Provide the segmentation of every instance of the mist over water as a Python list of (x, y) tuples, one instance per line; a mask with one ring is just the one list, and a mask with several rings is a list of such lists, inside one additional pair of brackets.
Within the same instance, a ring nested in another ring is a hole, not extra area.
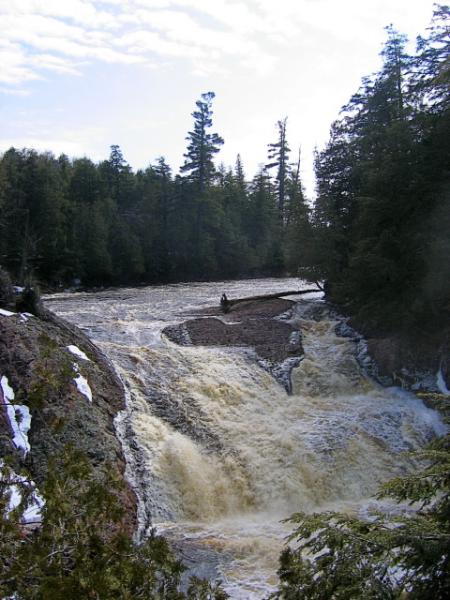
[(160, 334), (165, 326), (186, 320), (204, 307), (217, 305), (223, 291), (231, 298), (299, 288), (296, 279), (264, 279), (234, 282), (187, 284), (88, 293), (63, 294), (47, 297), (49, 308), (82, 328), (110, 358), (128, 389), (128, 408), (119, 423), (131, 476), (140, 500), (141, 527), (149, 520), (172, 540), (194, 572), (203, 576), (220, 576), (232, 598), (264, 598), (276, 584), (277, 558), (289, 530), (280, 521), (294, 512), (333, 509), (364, 511), (380, 483), (413, 467), (412, 458), (403, 452), (413, 450), (444, 430), (438, 415), (414, 397), (396, 388), (382, 388), (365, 376), (357, 361), (354, 341), (335, 335), (336, 322), (325, 312), (321, 321), (311, 318), (311, 301), (321, 305), (321, 297), (298, 303), (284, 317), (302, 332), (305, 357), (292, 374), (293, 393), (288, 396), (284, 388), (256, 363), (251, 351), (234, 348), (178, 347)]

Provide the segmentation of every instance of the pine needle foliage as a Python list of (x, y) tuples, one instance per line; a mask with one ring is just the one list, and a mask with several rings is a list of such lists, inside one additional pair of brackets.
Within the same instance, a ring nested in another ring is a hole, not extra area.
[[(68, 446), (63, 453), (50, 461), (47, 478), (40, 490), (46, 501), (41, 513), (41, 524), (30, 525), (23, 521), (24, 511), (32, 501), (34, 486), (24, 477), (18, 477), (6, 464), (2, 464), (0, 476), (0, 597), (18, 600), (74, 600), (85, 599), (108, 600), (118, 599), (125, 600), (224, 600), (229, 596), (217, 586), (198, 580), (191, 581), (187, 594), (180, 590), (180, 582), (184, 567), (174, 555), (165, 539), (153, 533), (146, 541), (139, 545), (134, 542), (124, 519), (124, 509), (119, 492), (123, 485), (112, 470), (101, 479), (95, 477), (85, 455)], [(10, 511), (12, 484), (21, 494), (21, 503)]]
[[(450, 597), (450, 434), (434, 440), (424, 449), (415, 453), (425, 466), (417, 472), (394, 479), (380, 488), (378, 499), (388, 497), (401, 505), (396, 517), (379, 511), (366, 520), (335, 512), (316, 513), (311, 515), (300, 513), (292, 515), (288, 522), (295, 524), (295, 529), (289, 539), (291, 543), (281, 554), (279, 571), (280, 587), (271, 598), (281, 600), (322, 600), (377, 599), (443, 600)], [(450, 407), (447, 401), (446, 410)]]

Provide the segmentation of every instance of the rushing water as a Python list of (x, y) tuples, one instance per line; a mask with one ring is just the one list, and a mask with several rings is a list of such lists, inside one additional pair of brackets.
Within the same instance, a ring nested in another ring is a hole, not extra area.
[(298, 303), (285, 318), (302, 331), (305, 358), (292, 373), (293, 394), (287, 395), (283, 387), (257, 365), (250, 351), (234, 348), (178, 347), (160, 334), (165, 326), (183, 321), (208, 306), (216, 305), (224, 290), (230, 298), (298, 288), (298, 279), (268, 279), (235, 282), (186, 284), (88, 293), (61, 294), (46, 298), (51, 309), (82, 328), (111, 359), (128, 389), (128, 407), (118, 424), (123, 439), (132, 481), (139, 495), (141, 528), (150, 522), (174, 542), (192, 571), (202, 576), (221, 578), (232, 598), (264, 598), (276, 584), (277, 558), (288, 530), (280, 521), (294, 512), (335, 509), (365, 512), (379, 483), (410, 468), (412, 459), (402, 452), (418, 447), (444, 429), (439, 417), (415, 397), (396, 388), (381, 388), (363, 373), (356, 359), (356, 344), (349, 338), (336, 336), (336, 321), (326, 316), (319, 320), (311, 318), (316, 304), (320, 309), (321, 299)]

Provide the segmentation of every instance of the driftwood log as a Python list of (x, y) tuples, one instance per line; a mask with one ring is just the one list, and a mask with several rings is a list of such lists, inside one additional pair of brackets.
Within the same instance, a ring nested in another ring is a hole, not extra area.
[(313, 289), (299, 290), (290, 291), (271, 294), (261, 295), (249, 297), (233, 299), (228, 299), (225, 293), (223, 293), (220, 301), (220, 305), (223, 312), (226, 313), (234, 306), (239, 303), (246, 302), (261, 301), (285, 297), (286, 296), (297, 295), (301, 295), (309, 293), (323, 291), (323, 287), (319, 286)]

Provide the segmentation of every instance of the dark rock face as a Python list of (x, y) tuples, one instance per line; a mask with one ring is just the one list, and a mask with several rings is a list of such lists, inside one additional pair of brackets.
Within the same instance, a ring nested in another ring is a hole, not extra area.
[[(38, 485), (45, 479), (48, 459), (67, 444), (71, 444), (84, 452), (97, 473), (107, 469), (114, 469), (120, 477), (124, 479), (125, 463), (120, 443), (115, 434), (114, 419), (118, 412), (124, 408), (124, 393), (122, 385), (106, 358), (84, 334), (58, 317), (46, 312), (43, 318), (29, 317), (25, 320), (20, 314), (9, 316), (0, 316), (0, 376), (6, 376), (15, 394), (15, 403), (27, 405), (31, 413), (31, 428), (28, 436), (32, 450), (23, 460), (12, 444), (8, 423), (4, 413), (0, 423), (0, 455), (13, 457), (14, 461), (24, 464)], [(127, 485), (123, 498), (129, 517), (130, 528), (135, 526), (136, 499)], [(79, 391), (74, 380), (79, 374), (86, 379), (92, 392), (92, 403)], [(66, 348), (70, 345), (76, 345), (90, 360), (85, 360), (76, 356)]]
[(242, 347), (254, 350), (261, 365), (265, 368), (283, 385), (289, 390), (290, 385), (280, 365), (289, 359), (293, 359), (289, 365), (290, 369), (298, 364), (303, 354), (300, 332), (287, 322), (273, 318), (289, 310), (294, 305), (291, 301), (277, 299), (269, 301), (243, 303), (234, 306), (230, 312), (218, 318), (214, 317), (195, 318), (179, 325), (166, 327), (163, 332), (170, 340), (181, 345), (192, 345), (236, 347)]
[(447, 389), (450, 389), (450, 340), (447, 340), (442, 349), (441, 358), (441, 368), (445, 383), (446, 383)]
[(413, 362), (414, 355), (412, 349), (404, 346), (398, 338), (393, 337), (389, 338), (371, 338), (367, 340), (367, 344), (369, 353), (377, 363), (380, 373), (384, 375), (391, 375), (398, 372), (408, 364)]
[(414, 391), (438, 391), (437, 387), (436, 376), (440, 369), (448, 389), (450, 389), (450, 346), (441, 335), (437, 336), (426, 336), (422, 337), (401, 335), (393, 335), (388, 337), (372, 337), (367, 339), (367, 351), (376, 364), (379, 376), (390, 378), (392, 383)]

